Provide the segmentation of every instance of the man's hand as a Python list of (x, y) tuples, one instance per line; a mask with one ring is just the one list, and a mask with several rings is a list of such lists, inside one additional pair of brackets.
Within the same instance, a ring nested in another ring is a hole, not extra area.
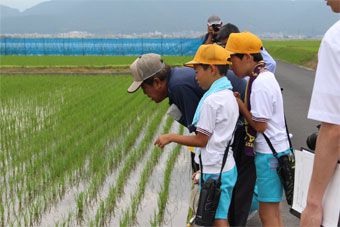
[(195, 172), (192, 176), (193, 184), (199, 184), (200, 170), (199, 170)]
[(210, 25), (208, 25), (208, 31), (209, 35), (213, 36), (214, 35), (214, 31), (212, 26)]
[(240, 93), (238, 92), (233, 92), (235, 97), (240, 99), (241, 97)]
[(158, 145), (160, 148), (164, 148), (164, 146), (170, 143), (171, 141), (172, 143), (171, 136), (172, 138), (172, 134), (166, 134), (159, 136), (155, 142), (154, 145)]
[(214, 30), (212, 26), (213, 25), (208, 25), (208, 31), (209, 35), (213, 37), (214, 36), (218, 35), (219, 31), (218, 29), (218, 31), (214, 31)]

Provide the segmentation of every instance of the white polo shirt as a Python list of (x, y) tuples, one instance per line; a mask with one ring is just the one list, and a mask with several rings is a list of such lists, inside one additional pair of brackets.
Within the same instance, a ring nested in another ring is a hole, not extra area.
[[(283, 100), (282, 98), (281, 89), (273, 73), (268, 71), (259, 74), (255, 81), (253, 82), (250, 99), (252, 119), (258, 122), (267, 122), (267, 128), (264, 132), (270, 140), (273, 145), (274, 149), (279, 153), (285, 151), (289, 148), (289, 142), (287, 136), (285, 125), (284, 116)], [(267, 154), (273, 154), (265, 139), (262, 133), (257, 133), (257, 136), (255, 140), (254, 147), (255, 152)]]
[(320, 46), (318, 54), (318, 63), (310, 105), (308, 114), (308, 118), (333, 124), (340, 125), (340, 19), (326, 32)]
[[(209, 139), (206, 147), (198, 147), (196, 150), (195, 161), (199, 164), (199, 154), (201, 154), (203, 167), (203, 172), (211, 174), (220, 172), (224, 153), (228, 143), (232, 139), (232, 135), (239, 115), (239, 109), (235, 98), (232, 91), (227, 89), (212, 94), (206, 97), (201, 107), (199, 120), (197, 124), (197, 131), (209, 136)], [(224, 167), (223, 172), (230, 170), (234, 167), (235, 163), (231, 146), (230, 147), (226, 163)]]

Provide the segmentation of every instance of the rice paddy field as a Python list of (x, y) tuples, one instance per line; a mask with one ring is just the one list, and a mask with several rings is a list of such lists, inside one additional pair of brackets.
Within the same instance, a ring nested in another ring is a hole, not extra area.
[[(19, 74), (11, 75), (4, 73), (6, 68), (74, 68), (81, 67), (95, 69), (109, 68), (114, 71), (120, 68), (127, 69), (136, 57), (132, 56), (0, 56), (0, 210), (0, 226), (182, 226), (186, 223), (189, 207), (189, 198), (191, 187), (191, 171), (190, 154), (187, 148), (174, 144), (169, 145), (162, 150), (152, 145), (158, 135), (169, 132), (185, 134), (186, 130), (166, 115), (168, 106), (167, 101), (157, 104), (148, 99), (140, 90), (133, 94), (128, 94), (126, 90), (134, 79), (128, 75)], [(303, 64), (315, 60), (320, 41), (265, 41), (264, 45), (274, 58), (298, 64)], [(180, 65), (192, 59), (192, 56), (164, 56), (164, 61), (171, 65)]]
[(163, 150), (152, 145), (156, 138), (161, 133), (173, 132), (183, 134), (185, 130), (166, 115), (168, 105), (166, 101), (156, 104), (150, 100), (140, 91), (134, 94), (128, 94), (126, 90), (132, 81), (132, 76), (26, 75), (0, 75), (0, 125), (0, 226), (158, 226), (164, 224), (185, 225), (187, 217), (189, 193), (191, 188), (190, 154), (187, 148), (172, 144)]

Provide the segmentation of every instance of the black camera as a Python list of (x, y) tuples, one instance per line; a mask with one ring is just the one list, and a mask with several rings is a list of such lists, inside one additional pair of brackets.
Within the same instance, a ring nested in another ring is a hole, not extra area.
[(315, 150), (317, 137), (319, 132), (320, 126), (322, 125), (318, 125), (318, 127), (317, 125), (318, 131), (313, 133), (307, 137), (306, 143), (309, 149), (310, 148), (311, 150)]
[(218, 24), (213, 24), (211, 25), (214, 31), (214, 32), (218, 32), (220, 29), (220, 25)]

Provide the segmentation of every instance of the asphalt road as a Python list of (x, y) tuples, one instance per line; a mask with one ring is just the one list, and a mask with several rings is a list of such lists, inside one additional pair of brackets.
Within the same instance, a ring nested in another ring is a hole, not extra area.
[[(315, 71), (277, 60), (277, 67), (275, 75), (280, 85), (284, 89), (283, 94), (285, 113), (289, 130), (293, 135), (292, 141), (294, 149), (299, 149), (302, 147), (307, 147), (306, 142), (306, 138), (311, 134), (317, 130), (316, 125), (320, 123), (313, 120), (307, 119), (308, 111), (313, 87), (315, 74)], [(299, 219), (292, 215), (289, 211), (290, 208), (284, 199), (282, 206), (282, 211), (284, 226), (299, 226)], [(257, 213), (252, 219), (248, 221), (248, 226), (261, 226), (261, 223)]]

